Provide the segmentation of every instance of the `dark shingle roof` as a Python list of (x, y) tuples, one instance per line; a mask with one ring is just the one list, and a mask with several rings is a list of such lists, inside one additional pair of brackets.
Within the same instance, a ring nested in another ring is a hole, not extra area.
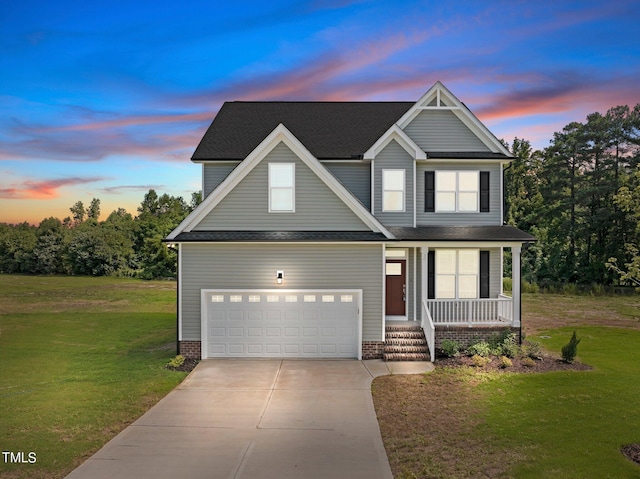
[(317, 159), (346, 159), (357, 158), (373, 145), (403, 114), (413, 106), (414, 102), (225, 102), (192, 156), (192, 160), (243, 160), (267, 136), (281, 123), (294, 134)]
[(492, 152), (439, 152), (427, 151), (427, 159), (477, 159), (481, 160), (486, 159), (513, 159), (513, 156), (507, 156), (502, 153)]
[(192, 231), (190, 232), (183, 232), (169, 242), (286, 242), (309, 241), (325, 241), (329, 242), (338, 241), (382, 241), (387, 239), (384, 234), (375, 232), (359, 231)]
[[(364, 231), (193, 231), (181, 233), (169, 242), (299, 242), (310, 241), (317, 242), (356, 241), (393, 241), (386, 238), (383, 233)], [(388, 227), (389, 231), (394, 235), (396, 241), (507, 241), (528, 242), (535, 241), (534, 237), (512, 226), (426, 226), (413, 228), (409, 227)]]
[(392, 227), (388, 228), (397, 240), (418, 241), (516, 241), (529, 242), (536, 241), (535, 237), (510, 225), (502, 226), (425, 226), (413, 228), (411, 227)]

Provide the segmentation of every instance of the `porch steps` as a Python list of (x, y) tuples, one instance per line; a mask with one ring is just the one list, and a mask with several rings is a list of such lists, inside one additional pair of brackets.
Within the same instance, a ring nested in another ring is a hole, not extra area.
[(383, 353), (383, 361), (430, 361), (430, 356), (428, 346), (422, 329), (419, 325), (411, 324), (387, 324), (385, 330), (385, 343)]

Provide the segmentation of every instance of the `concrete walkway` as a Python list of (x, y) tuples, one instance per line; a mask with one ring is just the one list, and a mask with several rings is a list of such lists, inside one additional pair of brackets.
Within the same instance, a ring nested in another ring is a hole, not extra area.
[(432, 364), (423, 362), (385, 363), (379, 360), (366, 361), (344, 360), (203, 360), (182, 383), (145, 414), (69, 475), (69, 479), (133, 478), (137, 479), (212, 478), (238, 479), (271, 478), (308, 478), (391, 479), (392, 475), (381, 438), (370, 390), (371, 380), (379, 375), (420, 373), (434, 369)]

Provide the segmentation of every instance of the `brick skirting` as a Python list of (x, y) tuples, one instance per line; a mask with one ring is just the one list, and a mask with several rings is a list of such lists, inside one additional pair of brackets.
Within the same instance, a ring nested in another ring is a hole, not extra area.
[[(377, 359), (382, 358), (384, 345), (384, 342), (368, 341), (364, 341), (362, 344), (362, 359)], [(180, 354), (186, 358), (190, 358), (201, 359), (201, 341), (180, 341), (179, 346)]]
[(466, 348), (473, 343), (482, 340), (486, 341), (490, 339), (492, 335), (498, 334), (505, 329), (510, 329), (516, 336), (519, 339), (520, 328), (506, 326), (488, 327), (481, 327), (455, 326), (436, 326), (435, 335), (435, 346), (437, 351), (440, 347), (441, 343), (443, 339), (448, 339), (457, 341), (462, 348)]
[(201, 359), (201, 341), (180, 341), (179, 348), (180, 354), (186, 358)]
[(383, 357), (384, 342), (380, 341), (362, 341), (362, 360), (371, 359), (379, 359)]

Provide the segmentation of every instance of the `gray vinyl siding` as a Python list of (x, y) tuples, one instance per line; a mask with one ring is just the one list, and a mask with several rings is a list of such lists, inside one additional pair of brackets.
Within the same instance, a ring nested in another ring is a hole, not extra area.
[(420, 113), (404, 128), (404, 132), (418, 145), (425, 151), (452, 152), (472, 151), (477, 152), (492, 151), (450, 110), (425, 110)]
[(370, 163), (358, 161), (359, 162), (328, 162), (323, 164), (370, 212), (371, 206), (371, 191), (370, 168)]
[(203, 165), (203, 199), (207, 197), (235, 168), (240, 162), (227, 162), (221, 163), (215, 162), (217, 163), (208, 163)]
[[(428, 160), (424, 162), (417, 162), (416, 175), (416, 222), (417, 226), (442, 225), (456, 226), (489, 225), (502, 225), (500, 188), (501, 176), (501, 166), (497, 164), (478, 163), (468, 164), (458, 164), (453, 162), (445, 163), (433, 163)], [(490, 199), (489, 212), (481, 213), (449, 213), (425, 212), (425, 171), (470, 171), (490, 171)]]
[[(203, 231), (220, 230), (266, 230), (303, 231), (307, 230), (324, 231), (363, 231), (370, 230), (320, 178), (284, 144), (280, 143), (257, 165), (240, 182), (194, 229)], [(295, 213), (268, 213), (268, 163), (295, 163)]]
[[(374, 163), (374, 215), (384, 224), (390, 226), (413, 226), (413, 220), (414, 212), (413, 208), (414, 182), (413, 178), (414, 160), (395, 140), (389, 143), (375, 158)], [(383, 212), (382, 204), (383, 200), (382, 179), (382, 171), (385, 169), (405, 169), (405, 212)]]
[[(182, 340), (200, 340), (200, 312), (200, 289), (363, 289), (363, 341), (382, 341), (383, 247), (378, 245), (242, 244), (182, 244), (181, 279), (182, 299), (181, 303), (182, 317)], [(284, 284), (279, 288), (275, 282), (276, 270), (284, 270)]]
[(489, 280), (489, 292), (490, 298), (497, 298), (501, 291), (501, 252), (500, 248), (488, 248), (489, 254), (490, 275)]

